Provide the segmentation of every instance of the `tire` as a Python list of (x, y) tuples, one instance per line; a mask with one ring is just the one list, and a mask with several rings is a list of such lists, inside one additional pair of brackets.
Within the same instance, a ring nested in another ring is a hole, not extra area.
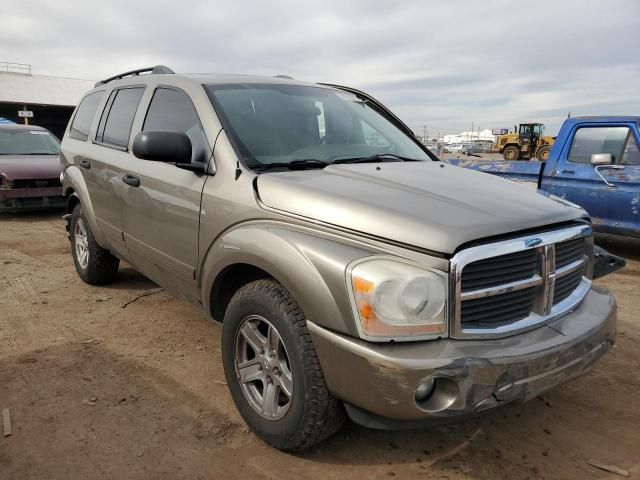
[(548, 146), (543, 146), (538, 149), (538, 150), (536, 154), (536, 158), (541, 161), (545, 161), (548, 159), (550, 150), (551, 148)]
[[(222, 351), (225, 376), (235, 405), (245, 421), (258, 437), (278, 449), (285, 451), (299, 451), (314, 445), (329, 437), (339, 429), (345, 417), (343, 405), (329, 393), (317, 355), (306, 326), (305, 316), (295, 301), (284, 287), (272, 280), (257, 280), (240, 288), (231, 300), (223, 320)], [(273, 397), (274, 402), (265, 401)], [(261, 355), (259, 347), (264, 348)]]
[(119, 265), (119, 259), (111, 254), (108, 250), (104, 249), (97, 244), (83, 210), (81, 204), (77, 204), (74, 209), (71, 216), (69, 226), (72, 254), (73, 259), (76, 270), (81, 279), (85, 282), (92, 285), (99, 285), (108, 283), (114, 280), (117, 274)]
[(511, 145), (506, 147), (503, 151), (503, 156), (505, 160), (509, 161), (518, 160), (520, 157), (520, 149), (516, 146)]

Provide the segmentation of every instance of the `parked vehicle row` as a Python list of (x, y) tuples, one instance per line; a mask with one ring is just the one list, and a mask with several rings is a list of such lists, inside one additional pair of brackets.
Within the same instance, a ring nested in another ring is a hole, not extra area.
[(416, 427), (429, 420), (461, 417), (534, 396), (587, 371), (615, 342), (616, 304), (609, 292), (593, 287), (594, 250), (592, 230), (585, 210), (538, 194), (518, 184), (440, 162), (391, 111), (365, 93), (343, 86), (305, 83), (283, 78), (218, 75), (177, 75), (164, 66), (124, 73), (96, 84), (76, 109), (62, 142), (63, 183), (73, 261), (80, 278), (93, 285), (115, 281), (121, 259), (221, 323), (224, 372), (234, 403), (249, 426), (265, 441), (283, 450), (302, 450), (333, 434), (347, 415), (360, 424), (376, 428)]

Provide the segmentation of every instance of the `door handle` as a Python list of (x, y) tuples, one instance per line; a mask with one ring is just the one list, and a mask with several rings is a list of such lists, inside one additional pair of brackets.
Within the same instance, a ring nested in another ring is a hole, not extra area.
[(140, 185), (140, 180), (137, 176), (129, 174), (125, 174), (122, 178), (122, 181), (127, 184), (133, 187), (139, 187)]
[(594, 169), (597, 174), (609, 188), (617, 188), (617, 185), (614, 184), (610, 182), (601, 174), (600, 170), (602, 169), (606, 169), (623, 170), (625, 166), (619, 165), (597, 165)]
[(79, 166), (86, 169), (90, 169), (91, 168), (91, 164), (88, 160), (84, 159), (83, 159), (79, 161)]
[(575, 170), (565, 169), (564, 169), (560, 171), (560, 173), (575, 174)]

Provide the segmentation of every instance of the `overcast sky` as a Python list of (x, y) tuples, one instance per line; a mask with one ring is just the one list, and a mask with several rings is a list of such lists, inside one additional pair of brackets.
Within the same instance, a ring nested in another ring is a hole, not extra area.
[(181, 0), (144, 2), (132, 0), (4, 0), (0, 17), (0, 61), (30, 63), (35, 74), (97, 79), (142, 66), (164, 64), (179, 72), (219, 72), (269, 74), (287, 74), (299, 79), (340, 83), (366, 90), (384, 103), (420, 134), (426, 124), (430, 135), (470, 129), (508, 127), (522, 121), (542, 121), (553, 134), (567, 115), (640, 114), (640, 0), (471, 1), (293, 0), (270, 1), (228, 0)]

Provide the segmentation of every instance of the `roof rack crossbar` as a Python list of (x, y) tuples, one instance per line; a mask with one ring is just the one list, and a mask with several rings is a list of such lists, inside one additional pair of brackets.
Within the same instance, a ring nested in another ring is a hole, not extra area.
[(119, 74), (97, 82), (94, 87), (98, 87), (99, 86), (110, 82), (116, 80), (132, 76), (137, 76), (142, 73), (161, 74), (174, 74), (175, 72), (169, 68), (163, 65), (155, 65), (157, 66), (143, 68), (129, 71)]

